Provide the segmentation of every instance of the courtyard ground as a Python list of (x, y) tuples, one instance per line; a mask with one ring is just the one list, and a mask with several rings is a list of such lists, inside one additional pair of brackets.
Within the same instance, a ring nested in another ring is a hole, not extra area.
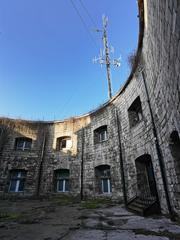
[(0, 200), (0, 240), (57, 240), (101, 240), (159, 240), (180, 240), (180, 225), (163, 216), (157, 216), (145, 218), (134, 214), (128, 211), (121, 205), (117, 205), (113, 204), (108, 201), (100, 200), (89, 201), (78, 203), (68, 198), (56, 198), (58, 197), (47, 200), (16, 200), (12, 201), (6, 200)]

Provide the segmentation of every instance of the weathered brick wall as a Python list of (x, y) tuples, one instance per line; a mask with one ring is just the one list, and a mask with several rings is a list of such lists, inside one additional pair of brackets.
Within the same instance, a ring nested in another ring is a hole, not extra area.
[[(174, 211), (180, 214), (180, 183), (177, 177), (176, 165), (170, 147), (170, 134), (175, 130), (180, 133), (180, 125), (179, 121), (180, 117), (180, 0), (144, 0), (144, 34), (142, 47), (139, 44), (139, 55), (137, 68), (133, 70), (132, 74), (124, 88), (122, 88), (117, 96), (103, 107), (86, 116), (78, 118), (73, 118), (66, 121), (58, 122), (44, 123), (43, 125), (47, 132), (46, 139), (47, 138), (42, 167), (42, 173), (40, 193), (44, 194), (54, 192), (53, 177), (54, 179), (54, 171), (58, 169), (70, 169), (70, 174), (71, 192), (74, 194), (80, 194), (82, 184), (84, 196), (91, 197), (99, 195), (95, 189), (95, 167), (102, 165), (109, 165), (111, 170), (112, 192), (111, 197), (121, 200), (123, 195), (122, 190), (121, 172), (118, 131), (117, 112), (120, 120), (120, 136), (124, 166), (126, 192), (129, 200), (137, 194), (137, 171), (135, 162), (138, 157), (147, 154), (151, 157), (158, 194), (161, 206), (163, 212), (168, 212), (163, 183), (157, 150), (155, 143), (155, 139), (147, 94), (145, 90), (144, 79), (146, 82), (154, 120), (167, 177), (168, 188), (171, 204)], [(1, 161), (0, 170), (1, 174), (0, 187), (2, 192), (7, 190), (8, 178), (8, 171), (12, 168), (25, 168), (28, 172), (26, 188), (25, 193), (35, 194), (40, 163), (40, 156), (42, 148), (42, 132), (36, 123), (27, 124), (20, 122), (18, 126), (12, 130), (5, 145), (0, 157)], [(142, 108), (142, 118), (135, 126), (131, 127), (129, 121), (128, 110), (132, 103), (139, 95)], [(16, 136), (25, 136), (33, 139), (32, 151), (28, 153), (14, 151), (14, 140)], [(70, 151), (64, 152), (56, 150), (56, 139), (62, 136), (71, 136), (73, 145)], [(94, 144), (94, 130), (103, 125), (107, 125), (108, 139), (102, 143)], [(81, 172), (83, 172), (83, 180), (81, 183)], [(83, 169), (80, 168), (83, 160)]]
[[(148, 108), (142, 80), (138, 75), (138, 77), (134, 76), (133, 80), (130, 83), (127, 88), (123, 91), (118, 99), (113, 102), (118, 110), (120, 118), (122, 131), (122, 135), (121, 140), (122, 138), (123, 151), (124, 169), (126, 176), (126, 186), (127, 190), (128, 198), (132, 198), (135, 194), (137, 190), (136, 180), (136, 174), (135, 159), (144, 154), (149, 154), (152, 156), (154, 149), (152, 138), (153, 138), (150, 119), (149, 114), (149, 110)], [(128, 109), (132, 103), (139, 95), (142, 106), (142, 120), (138, 124), (133, 127), (130, 127), (128, 113)]]
[[(176, 175), (174, 164), (174, 160), (170, 151), (170, 134), (175, 130), (180, 133), (180, 121), (179, 123), (180, 115), (180, 0), (152, 1), (147, 1), (147, 21), (145, 31), (143, 50), (143, 56), (145, 64), (145, 69), (147, 85), (150, 96), (150, 99), (155, 119), (155, 123), (158, 131), (158, 139), (159, 139), (168, 181), (168, 188), (170, 193), (171, 201), (175, 211), (179, 212), (180, 208), (179, 202), (180, 187)], [(163, 188), (160, 179), (157, 183)], [(163, 199), (163, 193), (161, 190), (162, 197)]]
[[(179, 34), (180, 30), (180, 5), (178, 1), (145, 1), (145, 17), (145, 28), (142, 52), (138, 68), (136, 70), (133, 77), (127, 86), (113, 102), (114, 106), (110, 105), (103, 110), (91, 115), (91, 123), (85, 130), (85, 152), (84, 181), (86, 194), (94, 195), (94, 168), (98, 161), (103, 164), (108, 163), (117, 169), (121, 166), (115, 164), (118, 159), (118, 155), (116, 142), (117, 136), (112, 134), (114, 141), (109, 140), (98, 147), (93, 145), (93, 130), (101, 125), (107, 124), (110, 129), (110, 133), (117, 131), (116, 125), (114, 121), (113, 110), (116, 107), (120, 116), (122, 132), (122, 136), (123, 154), (125, 165), (126, 184), (127, 192), (129, 198), (133, 197), (137, 190), (136, 180), (137, 182), (135, 160), (140, 156), (147, 153), (151, 156), (157, 188), (162, 210), (167, 213), (167, 206), (162, 178), (157, 152), (153, 130), (153, 126), (146, 92), (141, 70), (143, 69), (152, 108), (153, 116), (156, 128), (165, 166), (171, 203), (174, 211), (179, 212), (178, 198), (179, 190), (179, 185), (174, 167), (174, 160), (170, 151), (170, 135), (173, 130), (180, 131), (180, 123), (179, 125), (180, 113), (180, 82), (179, 78), (180, 66), (179, 59), (180, 49), (180, 38)], [(143, 118), (135, 127), (131, 128), (129, 124), (128, 109), (137, 96), (140, 96), (142, 106)], [(114, 161), (111, 155), (113, 151)]]
[[(87, 125), (89, 121), (89, 117), (85, 117), (77, 119), (73, 118), (66, 121), (48, 124), (48, 129), (46, 145), (45, 150), (45, 155), (43, 163), (43, 172), (41, 186), (41, 193), (50, 193), (54, 192), (54, 171), (60, 169), (68, 169), (70, 172), (70, 192), (75, 195), (80, 193), (81, 184), (80, 179), (81, 181), (81, 157), (77, 157), (77, 132), (83, 127)], [(71, 137), (72, 141), (72, 146), (69, 150), (65, 150), (61, 151), (56, 149), (57, 138), (61, 137), (66, 136)]]
[[(42, 142), (42, 134), (43, 124), (39, 123), (35, 123), (25, 121), (11, 120), (6, 119), (6, 120), (1, 119), (1, 126), (9, 127), (8, 128), (9, 133), (7, 137), (7, 141), (4, 146), (3, 151), (0, 156), (0, 193), (8, 192), (9, 184), (9, 176), (10, 170), (19, 169), (28, 171), (27, 172), (26, 182), (24, 192), (23, 194), (30, 195), (35, 194), (37, 186), (37, 181), (39, 165), (40, 154)], [(32, 139), (32, 149), (29, 151), (21, 151), (15, 149), (15, 139), (18, 137), (27, 137)]]
[[(70, 119), (66, 121), (54, 123), (43, 123), (4, 119), (1, 120), (1, 126), (8, 127), (9, 134), (2, 151), (0, 155), (0, 190), (1, 194), (7, 193), (9, 189), (10, 178), (10, 170), (26, 170), (27, 172), (24, 191), (21, 195), (36, 195), (39, 186), (39, 194), (46, 194), (55, 192), (54, 179), (54, 171), (58, 169), (68, 169), (70, 172), (70, 192), (75, 195), (80, 193), (81, 183), (81, 157), (78, 159), (77, 152), (77, 133), (82, 127), (87, 125), (89, 121), (88, 115), (87, 117), (75, 119)], [(30, 150), (23, 151), (15, 149), (15, 141), (17, 137), (26, 137), (32, 139), (32, 145)], [(72, 145), (71, 149), (62, 151), (56, 149), (56, 145), (57, 137), (68, 136), (72, 138)], [(46, 140), (44, 150), (43, 149), (43, 145), (44, 135)], [(38, 182), (40, 178), (40, 184)]]
[[(84, 155), (84, 164), (83, 171), (84, 175), (83, 182), (84, 196), (90, 197), (99, 196), (99, 193), (95, 189), (95, 167), (102, 165), (109, 165), (111, 173), (112, 193), (110, 196), (117, 199), (122, 200), (122, 191), (120, 171), (119, 148), (118, 141), (117, 126), (116, 117), (113, 105), (111, 105), (95, 113), (90, 115), (90, 122), (88, 126), (84, 130), (84, 147), (83, 151)], [(94, 130), (104, 125), (107, 125), (107, 130), (108, 138), (106, 141), (98, 143), (94, 143)], [(81, 149), (80, 153), (83, 150)]]

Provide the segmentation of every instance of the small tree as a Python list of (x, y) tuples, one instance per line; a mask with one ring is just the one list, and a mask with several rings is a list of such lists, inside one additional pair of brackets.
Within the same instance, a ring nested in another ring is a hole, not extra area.
[(131, 70), (132, 70), (134, 65), (136, 62), (137, 57), (136, 56), (136, 51), (135, 50), (129, 54), (128, 58), (128, 62), (130, 69)]

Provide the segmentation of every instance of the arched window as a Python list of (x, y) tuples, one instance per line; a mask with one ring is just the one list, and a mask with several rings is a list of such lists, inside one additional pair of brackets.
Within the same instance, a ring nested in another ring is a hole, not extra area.
[(137, 176), (137, 191), (138, 189), (137, 196), (140, 197), (142, 199), (154, 199), (157, 195), (156, 182), (155, 182), (153, 166), (152, 164), (151, 157), (149, 154), (144, 154), (135, 159), (136, 172)]
[(100, 143), (106, 141), (108, 139), (107, 130), (107, 125), (103, 125), (105, 126), (102, 126), (94, 130), (94, 141), (95, 145), (96, 143)]
[(69, 190), (69, 170), (67, 169), (57, 169), (59, 170), (55, 170), (55, 191), (58, 192), (68, 192)]
[(71, 149), (72, 145), (72, 142), (71, 137), (67, 136), (65, 136), (57, 138), (56, 146), (56, 150), (67, 150)]
[(100, 165), (95, 168), (96, 184), (96, 191), (100, 193), (105, 193), (110, 194), (112, 192), (111, 181), (110, 170), (110, 166), (108, 165)]
[(130, 127), (134, 127), (137, 124), (142, 120), (142, 109), (140, 97), (138, 96), (133, 102), (131, 105), (128, 110), (129, 122)]
[(18, 137), (20, 138), (16, 138), (15, 143), (15, 150), (22, 150), (20, 151), (30, 150), (32, 145), (32, 139), (24, 137)]
[(172, 155), (175, 159), (179, 158), (180, 160), (180, 140), (179, 135), (177, 131), (173, 131), (170, 136), (170, 147)]
[(173, 131), (170, 136), (170, 141), (169, 145), (170, 147), (171, 153), (174, 159), (175, 169), (179, 184), (180, 182), (180, 140), (179, 135), (177, 131)]
[(24, 187), (27, 171), (23, 170), (18, 170), (18, 169), (16, 170), (11, 170), (10, 173), (10, 177), (9, 192), (22, 192), (24, 191)]

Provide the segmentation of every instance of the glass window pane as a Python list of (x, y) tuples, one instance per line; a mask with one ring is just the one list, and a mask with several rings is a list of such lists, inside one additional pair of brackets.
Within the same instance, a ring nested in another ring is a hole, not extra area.
[(24, 141), (23, 140), (19, 140), (18, 139), (16, 148), (18, 149), (22, 149), (23, 147)]
[(22, 177), (26, 177), (26, 171), (20, 171), (21, 173), (20, 177), (21, 176)]
[(99, 128), (94, 130), (94, 142), (96, 143), (101, 142), (107, 140), (107, 126), (101, 126), (103, 127), (99, 127)]
[(63, 190), (63, 180), (59, 180), (58, 183), (58, 189), (57, 190), (62, 192)]
[(20, 180), (19, 187), (18, 191), (23, 191), (24, 189), (24, 180)]
[(69, 191), (69, 180), (65, 180), (65, 191)]
[(22, 191), (24, 190), (24, 186), (26, 174), (26, 171), (20, 170), (16, 170), (12, 171), (10, 176), (11, 176), (10, 186), (9, 191), (13, 191), (15, 192)]
[(31, 148), (32, 140), (33, 139), (23, 138), (17, 138), (16, 141), (16, 149), (19, 150), (30, 149)]
[(103, 187), (102, 191), (105, 193), (108, 192), (108, 183), (107, 179), (103, 179), (102, 181), (103, 181), (102, 187)]
[(30, 149), (31, 147), (31, 141), (25, 141), (25, 145), (24, 148), (26, 149)]
[(101, 134), (101, 140), (104, 141), (105, 139), (105, 132), (104, 130)]
[(15, 192), (16, 188), (17, 181), (15, 180), (11, 180), (10, 184), (10, 188), (9, 191)]

